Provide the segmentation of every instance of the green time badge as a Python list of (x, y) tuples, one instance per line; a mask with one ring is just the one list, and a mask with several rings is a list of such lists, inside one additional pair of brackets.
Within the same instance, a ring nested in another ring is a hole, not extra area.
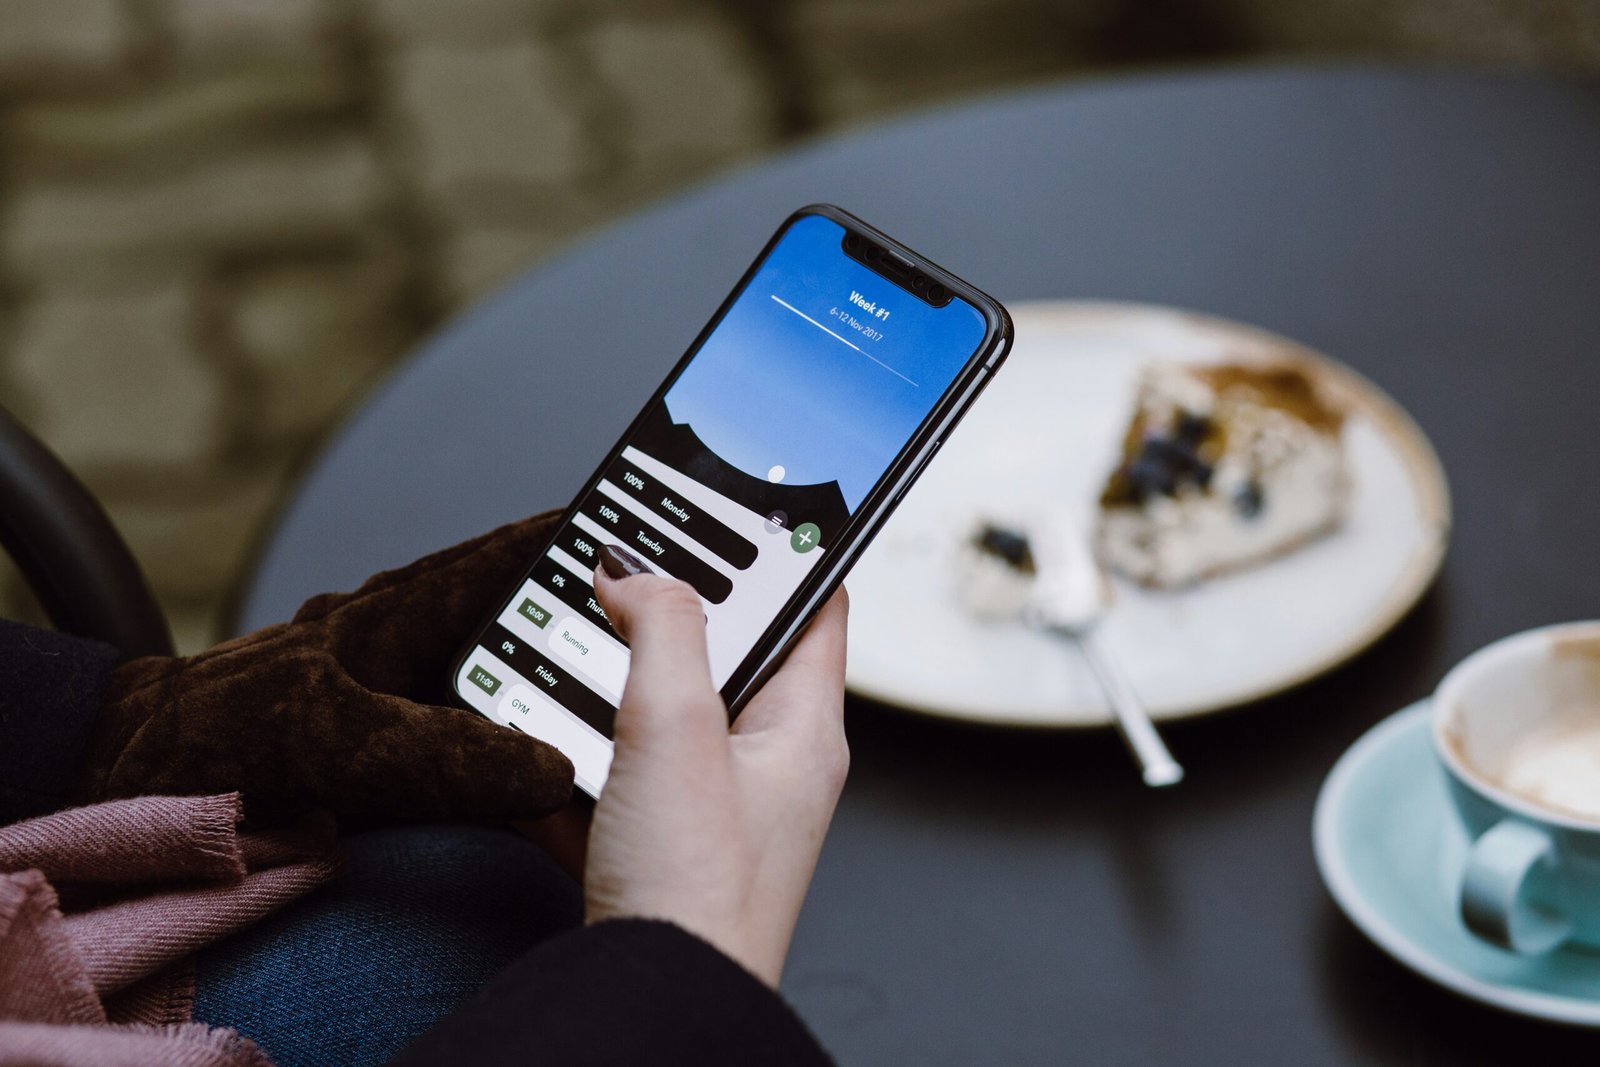
[(799, 525), (791, 532), (791, 547), (795, 552), (803, 554), (811, 551), (816, 548), (820, 540), (820, 529), (815, 523), (807, 522)]
[(480, 666), (475, 665), (469, 674), (469, 681), (478, 686), (491, 696), (496, 693), (501, 684), (500, 680), (495, 677)]
[(552, 617), (551, 613), (537, 604), (529, 598), (525, 598), (518, 607), (518, 613), (526, 618), (542, 629)]

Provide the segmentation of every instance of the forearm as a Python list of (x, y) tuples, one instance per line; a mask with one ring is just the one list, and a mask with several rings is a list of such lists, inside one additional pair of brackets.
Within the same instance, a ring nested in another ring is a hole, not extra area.
[(110, 646), (0, 619), (0, 825), (63, 808), (73, 802), (91, 733), (99, 715), (118, 655)]

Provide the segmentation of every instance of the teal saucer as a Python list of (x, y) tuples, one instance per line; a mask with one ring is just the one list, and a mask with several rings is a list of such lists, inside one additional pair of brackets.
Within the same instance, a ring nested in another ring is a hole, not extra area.
[(1518, 1014), (1583, 1026), (1600, 1027), (1600, 951), (1568, 946), (1539, 957), (1524, 957), (1486, 945), (1471, 935), (1458, 917), (1455, 888), (1469, 845), (1447, 794), (1442, 771), (1432, 750), (1427, 700), (1396, 713), (1367, 732), (1338, 761), (1321, 789), (1314, 818), (1314, 845), (1321, 876), (1339, 907), (1380, 948), (1420, 975), (1465, 996)]

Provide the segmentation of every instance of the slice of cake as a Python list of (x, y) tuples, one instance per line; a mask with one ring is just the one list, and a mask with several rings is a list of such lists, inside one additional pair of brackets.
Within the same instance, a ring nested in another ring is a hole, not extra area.
[(1300, 367), (1285, 363), (1155, 364), (1143, 371), (1119, 461), (1102, 491), (1095, 547), (1104, 565), (1144, 585), (1163, 588), (1179, 587), (1281, 555), (1334, 529), (1343, 518), (1350, 492), (1350, 477), (1342, 443), (1343, 414)]
[(975, 617), (989, 619), (1007, 619), (1021, 614), (1032, 592), (1037, 574), (1037, 567), (1027, 535), (1017, 527), (986, 521), (981, 523), (964, 544), (960, 556), (960, 591), (963, 605)]

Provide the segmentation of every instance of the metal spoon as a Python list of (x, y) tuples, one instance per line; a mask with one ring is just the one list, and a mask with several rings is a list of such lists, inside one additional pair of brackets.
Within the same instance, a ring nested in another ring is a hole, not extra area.
[(972, 541), (980, 562), (968, 586), (968, 597), (988, 595), (991, 611), (995, 606), (995, 585), (981, 590), (983, 558), (1010, 572), (1011, 608), (1027, 625), (1075, 640), (1111, 704), (1119, 732), (1141, 768), (1145, 784), (1158, 788), (1178, 784), (1184, 773), (1159, 736), (1135, 691), (1096, 631), (1112, 602), (1112, 586), (1077, 530), (1060, 521), (1044, 521), (1027, 532), (991, 524), (984, 526)]

